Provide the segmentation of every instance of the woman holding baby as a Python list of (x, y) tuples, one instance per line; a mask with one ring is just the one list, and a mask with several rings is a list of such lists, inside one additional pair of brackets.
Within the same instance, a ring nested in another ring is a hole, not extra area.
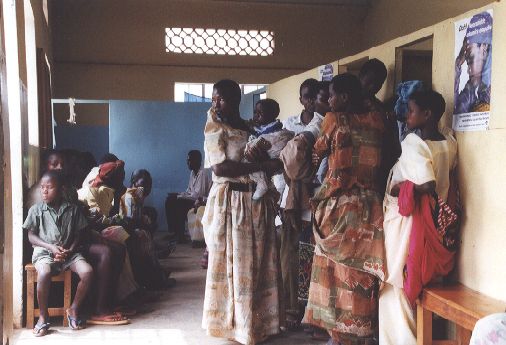
[(213, 170), (213, 185), (209, 195), (202, 222), (209, 254), (203, 317), (203, 326), (211, 336), (232, 339), (243, 344), (256, 344), (279, 332), (278, 273), (278, 256), (276, 248), (275, 228), (276, 196), (270, 190), (261, 200), (255, 201), (251, 198), (255, 190), (249, 174), (262, 171), (270, 175), (282, 168), (282, 163), (276, 159), (270, 159), (260, 162), (244, 162), (244, 154), (250, 131), (246, 121), (241, 118), (239, 112), (241, 93), (239, 85), (231, 80), (221, 80), (213, 86), (212, 107), (209, 111), (204, 133), (205, 167)]

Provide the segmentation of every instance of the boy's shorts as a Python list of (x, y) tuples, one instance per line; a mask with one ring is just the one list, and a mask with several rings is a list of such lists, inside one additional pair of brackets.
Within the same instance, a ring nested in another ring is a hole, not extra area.
[(63, 262), (56, 262), (52, 256), (50, 252), (39, 253), (36, 257), (34, 251), (34, 255), (32, 258), (32, 262), (38, 271), (38, 266), (49, 265), (51, 269), (51, 275), (57, 275), (64, 271), (69, 270), (70, 266), (78, 261), (86, 259), (79, 253), (75, 253), (69, 258)]

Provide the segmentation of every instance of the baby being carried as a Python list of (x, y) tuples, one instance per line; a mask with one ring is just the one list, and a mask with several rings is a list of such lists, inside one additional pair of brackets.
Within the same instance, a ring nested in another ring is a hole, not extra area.
[[(280, 153), (289, 141), (294, 137), (294, 133), (285, 129), (280, 121), (276, 120), (280, 111), (278, 103), (271, 99), (264, 99), (257, 102), (255, 106), (255, 111), (253, 119), (255, 135), (251, 136), (245, 151), (245, 160), (251, 162), (254, 160), (249, 153), (255, 150), (265, 152), (270, 159), (279, 159)], [(250, 174), (250, 178), (256, 183), (256, 189), (253, 195), (253, 200), (260, 200), (268, 190), (269, 186), (269, 182), (265, 172), (259, 171)]]

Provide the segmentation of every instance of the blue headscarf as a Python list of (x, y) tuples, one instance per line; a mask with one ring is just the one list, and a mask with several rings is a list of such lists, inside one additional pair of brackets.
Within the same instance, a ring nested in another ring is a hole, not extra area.
[(493, 19), (489, 12), (484, 11), (480, 13), (473, 16), (470, 21), (467, 29), (465, 37), (469, 44), (475, 43), (480, 44), (488, 44), (489, 46), (488, 54), (482, 72), (482, 82), (486, 84), (486, 85), (490, 85), (491, 81), (491, 75), (490, 68), (491, 70), (492, 52), (492, 31)]
[(408, 109), (408, 103), (410, 95), (414, 92), (423, 89), (424, 86), (422, 81), (417, 80), (408, 81), (399, 83), (397, 87), (396, 91), (398, 98), (395, 105), (394, 110), (397, 120), (401, 122), (406, 122), (406, 116)]

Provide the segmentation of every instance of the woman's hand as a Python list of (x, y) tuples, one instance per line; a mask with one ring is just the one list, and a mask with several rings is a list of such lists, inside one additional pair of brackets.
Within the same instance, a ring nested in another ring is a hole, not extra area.
[(391, 196), (398, 197), (400, 192), (400, 188), (401, 184), (400, 183), (395, 185), (391, 188), (390, 194)]
[(468, 45), (467, 38), (464, 38), (461, 49), (457, 58), (456, 59), (456, 65), (460, 67), (460, 66), (464, 65), (463, 64), (466, 60)]
[(204, 198), (200, 197), (195, 201), (194, 206), (194, 210), (193, 210), (195, 214), (196, 214), (199, 207), (203, 206), (207, 205), (206, 204), (203, 199)]
[(278, 159), (270, 159), (263, 162), (262, 162), (261, 166), (261, 170), (265, 172), (268, 176), (272, 176), (283, 169), (283, 163)]
[[(268, 160), (270, 158), (269, 157), (266, 150), (270, 148), (270, 143), (264, 140), (265, 142), (264, 144), (263, 141), (259, 141), (258, 144), (248, 148), (245, 152), (245, 158), (250, 162), (259, 162)], [(265, 143), (269, 144), (268, 147)]]

